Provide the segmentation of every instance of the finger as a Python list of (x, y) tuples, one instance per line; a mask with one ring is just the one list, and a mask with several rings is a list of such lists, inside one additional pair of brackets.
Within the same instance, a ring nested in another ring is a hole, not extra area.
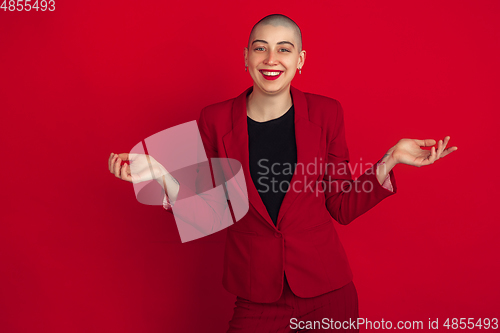
[(123, 153), (119, 154), (119, 156), (122, 160), (123, 161), (128, 161), (129, 159), (129, 153)]
[(441, 158), (442, 158), (457, 150), (459, 148), (456, 146), (452, 146), (454, 147), (450, 147), (445, 150), (441, 156)]
[(113, 155), (113, 154), (112, 152), (108, 158), (108, 170), (111, 171), (111, 162)]
[(450, 138), (450, 136), (446, 136), (443, 141), (443, 151), (439, 156), (438, 158), (441, 158), (447, 155), (448, 154), (449, 154), (449, 152), (449, 150), (447, 154), (446, 152), (445, 154), (447, 148), (446, 148), (449, 142)]
[(431, 150), (431, 163), (434, 163), (437, 159), (437, 152), (436, 147), (432, 147)]
[(438, 155), (437, 159), (444, 157), (446, 155), (443, 155), (444, 150), (445, 150), (448, 143), (450, 139), (450, 136), (446, 136), (443, 141), (442, 148), (439, 154)]
[(438, 143), (436, 154), (436, 159), (437, 161), (440, 157), (442, 152), (443, 152), (444, 148), (444, 142), (443, 140), (439, 140)]
[(112, 171), (112, 162), (114, 155), (114, 153), (111, 153), (110, 157), (108, 161), (108, 168), (111, 173)]
[(116, 160), (118, 157), (117, 153), (116, 155), (115, 153), (111, 161), (110, 170), (111, 173), (114, 173), (115, 166), (116, 162)]
[(114, 173), (116, 177), (120, 178), (121, 159), (118, 157), (115, 163), (114, 168)]
[(421, 147), (428, 147), (432, 146), (436, 144), (436, 141), (433, 139), (429, 139), (421, 140), (415, 139), (415, 142)]
[(131, 178), (127, 171), (127, 163), (123, 163), (125, 164), (121, 167), (121, 179), (131, 182)]
[(436, 149), (435, 147), (431, 147), (430, 154), (429, 154), (425, 165), (433, 164), (436, 159), (437, 153), (436, 154)]
[(111, 173), (111, 162), (113, 155), (113, 153), (111, 153), (108, 159), (108, 169)]

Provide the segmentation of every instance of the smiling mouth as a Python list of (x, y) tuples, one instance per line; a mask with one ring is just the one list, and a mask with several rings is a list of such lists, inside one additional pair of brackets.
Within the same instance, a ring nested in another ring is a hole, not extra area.
[(270, 80), (274, 80), (278, 78), (283, 72), (284, 71), (274, 70), (259, 70), (259, 71), (263, 76), (265, 79)]

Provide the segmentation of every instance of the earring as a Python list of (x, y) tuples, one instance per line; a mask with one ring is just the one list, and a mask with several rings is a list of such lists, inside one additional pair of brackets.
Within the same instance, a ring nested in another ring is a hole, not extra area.
[(247, 69), (248, 65), (245, 65), (245, 71), (247, 71)]
[(299, 74), (301, 74), (301, 68), (299, 66)]

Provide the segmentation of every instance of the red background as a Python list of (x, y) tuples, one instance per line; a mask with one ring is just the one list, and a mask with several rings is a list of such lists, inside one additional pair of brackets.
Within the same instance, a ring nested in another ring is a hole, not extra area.
[(172, 215), (157, 207), (138, 204), (131, 184), (116, 179), (106, 168), (110, 152), (126, 152), (141, 140), (164, 129), (198, 118), (201, 107), (236, 96), (253, 83), (244, 69), (243, 52), (252, 25), (268, 13), (287, 14), (301, 26), (307, 58), (301, 74), (291, 83), (299, 89), (339, 99), (344, 108), (351, 163), (374, 163), (402, 137), (442, 139), (446, 134), (460, 150), (426, 168), (397, 165), (394, 170), (400, 190), (346, 227), (336, 224), (352, 266), (360, 303), (360, 316), (372, 320), (423, 320), (452, 317), (481, 318), (500, 317), (499, 252), (497, 145), (499, 75), (500, 7), (499, 1), (330, 1), (236, 1), (216, 2), (56, 1), (56, 12), (0, 12), (0, 93), (2, 157), (2, 221), (0, 225), (0, 331), (6, 332), (224, 332), (231, 317), (235, 298), (221, 287), (224, 232), (181, 245)]

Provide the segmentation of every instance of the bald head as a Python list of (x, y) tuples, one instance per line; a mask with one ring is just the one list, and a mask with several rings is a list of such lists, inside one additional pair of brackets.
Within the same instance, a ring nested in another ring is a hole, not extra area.
[(249, 49), (252, 41), (254, 32), (258, 26), (263, 25), (282, 26), (293, 29), (296, 38), (298, 43), (298, 52), (302, 51), (302, 38), (300, 29), (296, 23), (293, 20), (286, 16), (281, 14), (272, 14), (263, 18), (254, 25), (250, 33), (248, 44)]

